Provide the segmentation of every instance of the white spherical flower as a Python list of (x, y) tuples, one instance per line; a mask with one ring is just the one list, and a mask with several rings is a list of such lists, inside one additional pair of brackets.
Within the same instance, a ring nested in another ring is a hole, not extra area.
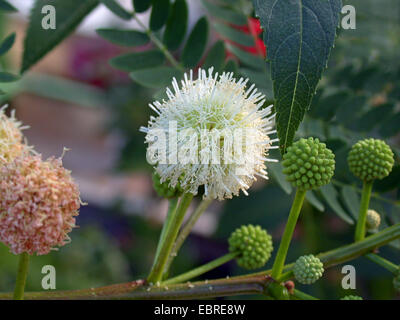
[(212, 74), (214, 69), (210, 68), (207, 75), (206, 70), (198, 69), (198, 79), (194, 80), (192, 71), (184, 76), (180, 88), (175, 78), (171, 81), (174, 92), (167, 88), (168, 101), (155, 102), (149, 106), (157, 113), (156, 117), (151, 116), (147, 127), (142, 127), (141, 131), (146, 132), (147, 157), (161, 178), (161, 182), (167, 181), (172, 188), (178, 184), (187, 193), (197, 194), (200, 186), (204, 186), (204, 197), (222, 200), (239, 194), (240, 189), (247, 195), (247, 190), (258, 177), (268, 179), (265, 162), (277, 160), (268, 159), (268, 150), (278, 146), (271, 146), (278, 139), (271, 139), (270, 135), (274, 134), (274, 115), (271, 106), (264, 108), (265, 96), (257, 91), (253, 85), (246, 89), (247, 79), (233, 79), (233, 73)]

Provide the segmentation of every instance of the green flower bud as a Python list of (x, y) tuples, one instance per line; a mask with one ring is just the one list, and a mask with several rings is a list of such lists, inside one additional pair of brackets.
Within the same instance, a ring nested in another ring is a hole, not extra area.
[(359, 141), (352, 147), (348, 157), (348, 165), (353, 174), (362, 180), (370, 182), (376, 179), (382, 179), (389, 175), (394, 164), (394, 155), (391, 149), (384, 141), (370, 138), (372, 139), (366, 139)]
[(161, 183), (160, 178), (160, 177), (155, 171), (152, 176), (153, 183), (153, 187), (159, 196), (165, 198), (173, 198), (178, 197), (182, 195), (183, 191), (179, 185), (179, 183), (176, 187), (172, 188), (169, 185), (166, 181)]
[(344, 297), (339, 300), (363, 300), (363, 298), (359, 296), (353, 295), (348, 295)]
[(287, 175), (287, 180), (291, 182), (293, 186), (303, 190), (309, 190), (318, 188), (329, 183), (334, 173), (335, 165), (334, 155), (330, 149), (326, 148), (325, 144), (320, 142), (319, 139), (310, 138), (306, 139), (302, 138), (289, 147), (286, 154), (284, 154), (282, 163), (284, 168), (283, 172)]
[(294, 275), (297, 281), (303, 284), (311, 284), (315, 282), (320, 278), (321, 278), (324, 271), (323, 264), (320, 259), (310, 254), (310, 255), (301, 256), (301, 257), (297, 259), (294, 265), (293, 269)]
[(367, 216), (366, 225), (368, 230), (373, 230), (378, 228), (381, 222), (381, 218), (379, 214), (374, 210), (368, 210), (367, 212)]
[(263, 267), (271, 256), (273, 249), (272, 237), (263, 229), (259, 226), (248, 225), (246, 226), (242, 226), (234, 231), (231, 235), (228, 241), (229, 243), (229, 252), (239, 252), (240, 254), (237, 260), (238, 265), (246, 269), (255, 269)]
[(396, 275), (394, 276), (393, 281), (393, 285), (396, 291), (396, 292), (400, 294), (400, 266), (399, 268)]

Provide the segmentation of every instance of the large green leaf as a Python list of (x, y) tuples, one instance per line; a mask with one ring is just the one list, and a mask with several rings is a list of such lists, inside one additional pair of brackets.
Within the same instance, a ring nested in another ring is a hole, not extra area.
[(17, 9), (8, 2), (4, 0), (0, 0), (0, 13), (1, 11), (10, 12), (17, 12)]
[(102, 3), (111, 11), (116, 15), (122, 19), (126, 20), (130, 20), (132, 17), (132, 13), (131, 13), (126, 10), (115, 0), (98, 0)]
[(98, 0), (53, 0), (50, 4), (56, 8), (56, 29), (42, 29), (42, 23), (43, 15), (41, 11), (43, 7), (48, 4), (48, 0), (36, 0), (30, 15), (30, 20), (24, 44), (24, 51), (21, 72), (24, 72), (37, 62), (72, 32), (79, 24), (98, 4)]
[(291, 145), (295, 134), (306, 112), (309, 107), (317, 85), (326, 66), (331, 49), (333, 45), (341, 7), (341, 0), (253, 0), (256, 14), (260, 19), (261, 24), (264, 29), (264, 41), (268, 49), (268, 58), (271, 63), (271, 74), (274, 84), (275, 107), (277, 112), (277, 128), (282, 154)]
[(178, 48), (182, 42), (185, 36), (187, 28), (188, 20), (188, 9), (187, 5), (186, 0), (176, 0), (172, 7), (172, 9), (168, 19), (165, 31), (163, 40), (169, 50), (174, 50)]
[(220, 40), (221, 41), (217, 41), (209, 51), (207, 55), (206, 59), (203, 65), (203, 68), (207, 69), (213, 66), (215, 71), (220, 71), (223, 67), (225, 59), (226, 54), (225, 53), (225, 47), (224, 42)]
[(208, 36), (208, 22), (206, 17), (201, 17), (198, 21), (194, 27), (187, 41), (183, 50), (182, 57), (181, 57), (184, 67), (191, 68), (196, 66), (200, 60), (203, 54), (206, 47)]
[(110, 29), (97, 29), (96, 31), (100, 36), (109, 41), (115, 44), (123, 46), (139, 46), (147, 44), (150, 40), (147, 34), (134, 30)]
[(125, 54), (115, 57), (110, 60), (110, 65), (118, 69), (125, 71), (133, 71), (143, 69), (150, 68), (162, 65), (165, 61), (165, 56), (161, 51), (157, 50), (151, 50), (147, 51), (139, 52)]
[(135, 71), (130, 73), (130, 77), (135, 81), (140, 84), (146, 87), (153, 88), (160, 88), (168, 86), (172, 81), (173, 77), (177, 78), (178, 81), (182, 77), (183, 73), (177, 69), (170, 67), (163, 66), (154, 68)]
[(168, 18), (170, 6), (170, 1), (168, 0), (153, 0), (153, 4), (150, 19), (150, 29), (154, 31), (156, 31), (163, 27), (166, 22)]
[(14, 33), (13, 33), (10, 35), (5, 39), (3, 41), (0, 45), (0, 56), (4, 55), (6, 53), (10, 50), (13, 45), (15, 41), (16, 34)]

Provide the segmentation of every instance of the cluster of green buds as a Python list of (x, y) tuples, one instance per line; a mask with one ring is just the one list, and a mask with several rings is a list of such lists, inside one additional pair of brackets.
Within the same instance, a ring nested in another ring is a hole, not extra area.
[(249, 270), (263, 267), (271, 256), (273, 249), (272, 237), (267, 232), (259, 226), (248, 225), (246, 226), (242, 226), (234, 231), (231, 235), (228, 241), (229, 243), (229, 251), (233, 253), (238, 252), (239, 254), (237, 261), (238, 265)]
[(293, 272), (295, 277), (297, 281), (303, 284), (310, 284), (315, 283), (318, 279), (322, 277), (324, 270), (323, 264), (318, 257), (311, 255), (305, 255), (298, 258), (295, 263), (293, 268)]
[(370, 138), (359, 141), (352, 147), (348, 157), (348, 165), (353, 174), (362, 180), (369, 182), (378, 179), (382, 179), (389, 175), (394, 164), (394, 155), (390, 147), (382, 140)]
[(287, 175), (287, 180), (291, 182), (294, 187), (303, 190), (309, 190), (318, 188), (329, 183), (334, 173), (335, 165), (334, 155), (332, 151), (327, 148), (325, 144), (320, 142), (318, 138), (310, 138), (306, 139), (302, 138), (294, 143), (287, 149), (287, 153), (284, 154), (282, 164), (284, 168), (283, 172)]

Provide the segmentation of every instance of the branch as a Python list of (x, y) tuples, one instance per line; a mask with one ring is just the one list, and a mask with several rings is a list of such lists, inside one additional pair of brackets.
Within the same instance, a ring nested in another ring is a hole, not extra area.
[[(136, 280), (136, 281), (95, 288), (82, 289), (78, 290), (54, 291), (28, 292), (24, 293), (24, 299), (92, 299), (105, 297), (116, 296), (128, 293), (140, 287), (145, 285), (145, 280)], [(12, 299), (12, 293), (0, 293), (0, 299)]]
[(191, 299), (212, 298), (230, 296), (253, 294), (267, 294), (266, 289), (270, 282), (273, 281), (271, 277), (267, 275), (258, 275), (250, 277), (230, 279), (230, 278), (190, 283), (181, 284), (169, 286), (149, 287), (143, 287), (128, 294), (122, 297), (125, 299), (151, 299), (155, 300), (160, 299)]
[[(147, 286), (143, 280), (97, 288), (79, 290), (44, 292), (30, 292), (25, 293), (25, 299), (72, 299), (83, 298), (87, 299), (98, 298), (107, 298), (111, 297), (127, 299), (157, 299), (202, 298), (209, 297), (207, 298), (244, 294), (256, 294), (265, 293), (265, 290), (272, 280), (269, 276), (271, 270), (267, 270), (262, 272), (229, 278), (166, 286), (153, 287)], [(368, 237), (361, 241), (319, 254), (318, 256), (324, 264), (325, 269), (354, 259), (370, 252), (379, 247), (383, 246), (396, 239), (400, 238), (400, 223), (399, 223)], [(0, 299), (12, 299), (12, 293), (4, 293), (0, 295)], [(293, 264), (285, 265), (284, 272), (292, 274), (292, 270)]]

